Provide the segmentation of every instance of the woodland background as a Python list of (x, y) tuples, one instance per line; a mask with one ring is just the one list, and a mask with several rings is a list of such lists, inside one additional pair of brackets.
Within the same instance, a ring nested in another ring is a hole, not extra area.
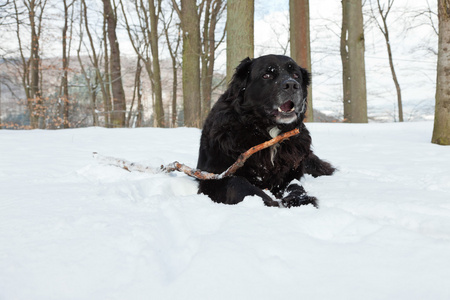
[[(139, 127), (148, 126), (169, 127), (188, 126), (199, 127), (214, 102), (227, 86), (227, 53), (237, 47), (244, 48), (239, 32), (231, 32), (232, 24), (227, 23), (227, 5), (244, 5), (254, 1), (204, 0), (200, 1), (140, 0), (16, 0), (0, 0), (0, 128), (15, 129), (39, 128), (44, 129), (70, 128), (92, 126), (117, 127)], [(367, 85), (367, 116), (370, 121), (399, 121), (398, 88), (403, 96), (403, 117), (405, 121), (432, 120), (434, 112), (438, 31), (437, 8), (435, 1), (377, 0), (362, 1), (365, 48), (365, 73)], [(344, 111), (341, 51), (342, 1), (327, 0), (323, 1), (311, 1), (309, 14), (311, 70), (313, 75), (312, 100), (314, 107), (314, 121), (350, 122)], [(254, 4), (254, 18), (245, 20), (250, 25), (238, 28), (253, 28), (254, 34), (249, 57), (267, 54), (291, 54), (290, 15), (293, 11), (292, 3), (309, 2), (286, 0), (268, 1), (256, 0)], [(386, 19), (392, 53), (393, 66), (397, 72), (398, 90), (392, 78), (385, 38), (379, 26), (383, 24), (382, 14), (390, 8)], [(193, 38), (198, 39), (194, 55), (194, 66), (182, 61), (188, 53), (186, 49)], [(244, 19), (246, 8), (239, 8), (237, 19)], [(241, 61), (244, 57), (233, 57), (235, 61)], [(228, 68), (232, 69), (237, 65), (234, 61)], [(195, 92), (186, 89), (193, 85)]]

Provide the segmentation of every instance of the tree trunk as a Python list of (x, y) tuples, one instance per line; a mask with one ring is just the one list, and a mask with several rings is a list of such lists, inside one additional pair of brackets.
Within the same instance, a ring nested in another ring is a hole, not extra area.
[[(104, 56), (104, 68), (103, 77), (99, 71), (98, 79), (101, 83), (103, 94), (105, 125), (108, 128), (112, 127), (112, 116), (113, 106), (111, 94), (111, 86), (110, 65), (110, 61), (108, 51), (108, 38), (107, 21), (105, 17), (103, 20), (103, 40), (104, 50), (103, 48)], [(100, 63), (97, 63), (99, 69), (100, 67)], [(94, 53), (94, 49), (92, 47), (93, 51)]]
[[(81, 0), (80, 5), (81, 5), (80, 12), (80, 32), (82, 32), (82, 26), (83, 20), (85, 26), (86, 32), (89, 40), (89, 44), (92, 52), (92, 58), (89, 54), (92, 63), (95, 69), (95, 87), (101, 86), (100, 87), (104, 103), (105, 119), (105, 123), (106, 127), (110, 127), (109, 116), (110, 116), (111, 106), (110, 95), (106, 85), (107, 78), (104, 80), (100, 71), (100, 66), (99, 59), (96, 52), (96, 48), (89, 28), (89, 23), (87, 17), (87, 6), (85, 0)], [(93, 102), (92, 102), (92, 112), (94, 115), (94, 124), (97, 120), (98, 123), (98, 117), (96, 113), (96, 106), (95, 101), (96, 99), (95, 90), (90, 83), (90, 79), (86, 77), (86, 72), (83, 72), (91, 90), (92, 90), (91, 98)], [(78, 51), (79, 52), (81, 51), (82, 37), (81, 35)], [(105, 37), (105, 47), (104, 51), (107, 56), (106, 43), (106, 35)], [(81, 60), (79, 57), (80, 66), (82, 66)]]
[(38, 8), (35, 0), (31, 0), (28, 4), (28, 10), (31, 33), (31, 44), (29, 64), (30, 66), (30, 97), (28, 101), (30, 109), (30, 124), (32, 128), (44, 128), (44, 123), (42, 120), (45, 110), (44, 110), (40, 87), (40, 69), (39, 71), (40, 63), (40, 56), (39, 54), (40, 48), (39, 42), (40, 36), (36, 27), (41, 25), (36, 23), (36, 17), (41, 18), (43, 11), (41, 10), (39, 17), (37, 14)]
[(203, 45), (202, 68), (202, 73), (201, 77), (202, 81), (201, 88), (202, 86), (202, 114), (201, 112), (202, 123), (206, 118), (211, 108), (212, 90), (213, 90), (212, 85), (215, 57), (216, 44), (215, 39), (215, 31), (218, 20), (220, 16), (219, 14), (222, 10), (223, 0), (206, 0), (203, 33)]
[(32, 106), (29, 84), (29, 66), (24, 53), (24, 48), (22, 44), (21, 36), (21, 23), (20, 19), (21, 17), (18, 6), (18, 4), (15, 0), (13, 3), (14, 7), (14, 15), (15, 19), (16, 35), (18, 43), (18, 48), (20, 56), (22, 67), (21, 78), (22, 86), (24, 90), (25, 96), (27, 100), (27, 107), (30, 118), (30, 124), (31, 122), (31, 117), (33, 113), (33, 106)]
[[(85, 16), (85, 5), (84, 1), (80, 1), (80, 16), (79, 31), (80, 35), (79, 38), (79, 42), (77, 50), (77, 58), (83, 75), (86, 81), (86, 85), (88, 90), (91, 112), (93, 120), (93, 126), (98, 126), (98, 117), (96, 103), (96, 93), (91, 82), (91, 76), (87, 74), (82, 61), (81, 56), (81, 47), (83, 43), (83, 32), (82, 28), (83, 24), (83, 20)], [(94, 78), (98, 78), (95, 75)]]
[[(161, 12), (161, 0), (149, 0), (145, 2), (142, 0), (135, 0), (131, 3), (134, 5), (137, 16), (133, 16), (134, 21), (130, 22), (125, 7), (122, 0), (120, 2), (128, 35), (133, 48), (137, 54), (138, 58), (142, 60), (150, 80), (152, 95), (152, 101), (154, 126), (161, 127), (166, 126), (162, 95), (162, 91), (161, 74), (158, 41), (159, 43), (158, 27), (158, 23)], [(140, 24), (134, 27), (133, 24)]]
[[(99, 119), (97, 105), (97, 88), (99, 85), (99, 77), (95, 75), (94, 77), (95, 83), (96, 84), (91, 83), (90, 75), (89, 74), (87, 78), (85, 74), (85, 77), (87, 81), (89, 93), (90, 102), (92, 117), (93, 115), (93, 126), (99, 126)], [(81, 66), (81, 61), (80, 64)]]
[[(209, 112), (211, 103), (212, 77), (213, 76), (209, 77), (209, 64), (213, 64), (214, 60), (210, 61), (210, 46), (212, 42), (214, 49), (214, 33), (211, 22), (212, 17), (210, 10), (212, 0), (206, 0), (205, 9), (205, 13), (203, 27), (203, 38), (202, 42), (203, 50), (201, 62), (201, 78), (202, 100), (201, 116), (202, 124)], [(209, 39), (209, 33), (212, 33), (212, 40)]]
[(172, 127), (175, 128), (177, 124), (177, 100), (178, 76), (178, 69), (176, 60), (175, 56), (171, 55), (172, 61), (173, 84), (172, 85)]
[(350, 118), (350, 113), (351, 109), (350, 102), (351, 97), (350, 94), (350, 89), (349, 66), (349, 61), (347, 43), (348, 19), (345, 17), (346, 13), (346, 9), (343, 1), (342, 4), (342, 21), (340, 41), (340, 52), (342, 64), (342, 71), (343, 93), (343, 107), (344, 111), (343, 122), (349, 122)]
[(397, 94), (398, 113), (399, 121), (399, 122), (403, 122), (404, 121), (403, 117), (402, 98), (400, 85), (398, 80), (393, 62), (393, 58), (389, 39), (389, 35), (387, 30), (387, 26), (385, 22), (384, 20), (386, 32), (385, 36), (388, 54), (389, 62), (390, 67)]
[[(133, 112), (134, 104), (136, 97), (140, 98), (141, 94), (141, 77), (142, 67), (140, 61), (141, 61), (140, 57), (137, 58), (137, 62), (134, 81), (133, 94), (130, 106), (129, 107), (129, 111), (126, 122), (128, 128), (129, 127), (133, 127)], [(138, 103), (137, 112), (136, 116), (137, 115), (139, 114), (139, 105)]]
[(119, 44), (116, 33), (117, 18), (109, 0), (103, 0), (104, 8), (104, 17), (107, 21), (107, 29), (110, 48), (110, 71), (113, 102), (113, 111), (111, 121), (113, 127), (125, 127), (126, 103), (122, 80), (120, 60), (120, 53)]
[(227, 5), (227, 82), (230, 82), (236, 68), (240, 62), (247, 57), (253, 58), (254, 54), (254, 0), (228, 0)]
[(361, 0), (342, 0), (343, 14), (341, 36), (341, 58), (343, 66), (343, 86), (344, 116), (344, 121), (355, 123), (368, 123), (367, 112), (366, 83), (365, 74), (364, 49), (364, 37), (363, 24), (362, 5)]
[[(42, 111), (41, 109), (42, 103), (41, 94), (39, 88), (39, 66), (40, 62), (39, 51), (39, 38), (36, 32), (36, 26), (34, 18), (35, 12), (33, 8), (29, 13), (30, 18), (31, 32), (31, 42), (30, 65), (30, 72), (31, 80), (30, 85), (31, 95), (31, 99), (30, 99), (33, 103), (34, 108), (33, 113), (31, 119), (31, 124), (32, 128), (38, 128), (39, 119), (41, 116)], [(34, 8), (34, 2), (32, 2), (32, 7)]]
[[(154, 0), (148, 0), (149, 6), (150, 25), (151, 29), (150, 34), (150, 44), (152, 55), (152, 60), (153, 76), (154, 86), (155, 104), (154, 108), (157, 127), (165, 127), (164, 111), (163, 106), (162, 96), (161, 77), (160, 64), (159, 60), (158, 37), (158, 18), (156, 13), (155, 2)], [(158, 9), (160, 9), (161, 4), (161, 0), (158, 0)]]
[(172, 85), (172, 100), (171, 123), (171, 127), (175, 128), (177, 124), (177, 99), (178, 77), (178, 63), (177, 59), (179, 46), (180, 46), (181, 38), (180, 39), (181, 33), (180, 28), (181, 27), (177, 26), (177, 33), (175, 40), (175, 45), (172, 45), (169, 36), (169, 28), (171, 23), (173, 19), (173, 10), (170, 16), (168, 21), (163, 17), (164, 31), (167, 45), (171, 59), (172, 65), (172, 76), (173, 80)]
[(63, 123), (63, 128), (69, 128), (69, 100), (68, 77), (69, 60), (68, 53), (67, 44), (68, 34), (67, 36), (68, 28), (69, 8), (73, 3), (69, 5), (67, 4), (67, 0), (63, 0), (64, 6), (64, 25), (62, 31), (62, 67), (63, 73), (61, 81), (60, 104), (61, 111), (59, 115), (62, 115)]
[(387, 9), (381, 7), (380, 0), (377, 0), (378, 10), (383, 22), (383, 27), (377, 22), (378, 26), (384, 37), (386, 42), (387, 49), (390, 68), (393, 79), (396, 89), (397, 94), (398, 112), (399, 121), (403, 123), (403, 115), (402, 100), (401, 89), (397, 77), (395, 70), (390, 42), (388, 26), (387, 25), (387, 18), (391, 8), (395, 0), (388, 1), (388, 5)]
[(443, 145), (450, 145), (450, 0), (438, 0), (439, 37), (438, 48), (437, 77), (435, 115), (432, 143)]
[(200, 37), (199, 18), (196, 4), (196, 0), (181, 0), (181, 7), (180, 11), (181, 25), (183, 32), (183, 44), (182, 67), (182, 74), (184, 119), (185, 126), (192, 127), (200, 127), (201, 115), (200, 73)]
[[(289, 0), (290, 22), (290, 37), (291, 57), (301, 66), (307, 69), (311, 72), (311, 58), (310, 41), (309, 8), (309, 0)], [(313, 113), (312, 90), (311, 85), (308, 90), (308, 103), (305, 121), (310, 122), (314, 121)]]

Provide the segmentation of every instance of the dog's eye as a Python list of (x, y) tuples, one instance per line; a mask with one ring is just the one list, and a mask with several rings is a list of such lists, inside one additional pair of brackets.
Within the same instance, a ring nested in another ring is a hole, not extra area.
[(294, 73), (293, 76), (294, 79), (298, 79), (299, 77), (300, 76), (296, 73)]
[(273, 77), (273, 75), (269, 73), (265, 73), (262, 77), (264, 79), (272, 79)]

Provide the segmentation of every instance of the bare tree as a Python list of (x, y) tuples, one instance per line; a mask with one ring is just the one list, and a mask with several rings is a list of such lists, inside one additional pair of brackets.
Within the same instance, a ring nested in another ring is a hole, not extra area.
[[(113, 109), (114, 111), (113, 104), (113, 98), (111, 94), (111, 86), (110, 63), (108, 41), (107, 18), (103, 17), (102, 37), (103, 45), (103, 76), (102, 74), (103, 80), (96, 78), (96, 83), (100, 82), (101, 85), (104, 86), (104, 92), (103, 97), (105, 100), (104, 110), (106, 111), (105, 118), (106, 127), (113, 127), (112, 117)], [(101, 52), (99, 52), (99, 53), (101, 57)], [(101, 48), (98, 50), (102, 51)], [(98, 63), (101, 64), (101, 62)]]
[(113, 127), (125, 127), (125, 122), (126, 106), (125, 93), (123, 87), (121, 70), (120, 59), (120, 53), (119, 42), (117, 38), (116, 32), (117, 20), (116, 7), (113, 8), (110, 0), (102, 0), (104, 7), (104, 17), (107, 22), (107, 30), (110, 49), (110, 65), (111, 87), (113, 99), (113, 111), (111, 121)]
[(174, 10), (172, 10), (170, 14), (167, 18), (163, 15), (164, 32), (169, 52), (171, 58), (172, 68), (172, 79), (173, 77), (172, 86), (172, 105), (171, 117), (172, 121), (171, 126), (176, 128), (177, 120), (177, 104), (178, 74), (178, 69), (180, 64), (178, 60), (179, 49), (181, 41), (181, 29), (178, 23), (174, 27), (176, 28), (174, 41), (171, 41), (170, 36), (169, 30), (171, 26), (173, 20), (173, 16)]
[(381, 0), (377, 0), (377, 4), (378, 12), (381, 18), (382, 24), (379, 23), (377, 17), (376, 19), (375, 12), (371, 6), (372, 11), (372, 15), (376, 22), (378, 27), (382, 33), (385, 39), (388, 54), (389, 64), (392, 76), (395, 86), (397, 95), (398, 115), (399, 121), (403, 123), (403, 114), (402, 97), (400, 85), (397, 77), (393, 61), (393, 57), (391, 47), (391, 43), (389, 33), (389, 29), (387, 23), (387, 19), (392, 7), (394, 3), (394, 0), (387, 0), (387, 5), (381, 4)]
[(216, 26), (220, 18), (225, 7), (223, 0), (206, 0), (204, 11), (204, 16), (203, 33), (202, 46), (203, 50), (201, 64), (201, 76), (202, 98), (202, 110), (201, 117), (203, 122), (205, 120), (211, 108), (211, 102), (213, 86), (213, 77), (215, 57), (215, 53), (218, 46), (223, 42), (225, 35), (225, 30), (220, 40), (216, 44), (215, 35)]
[[(69, 128), (69, 103), (70, 105), (69, 96), (68, 72), (70, 61), (70, 46), (72, 41), (71, 37), (73, 18), (73, 14), (74, 10), (73, 8), (75, 0), (68, 2), (67, 0), (63, 0), (64, 18), (64, 22), (62, 30), (62, 73), (60, 91), (60, 113), (63, 117), (63, 128)], [(72, 12), (70, 13), (69, 11), (72, 7)], [(69, 41), (69, 46), (67, 42), (67, 41)], [(69, 17), (70, 19), (70, 25), (69, 22)]]
[(240, 61), (248, 57), (252, 58), (254, 55), (254, 0), (228, 0), (227, 3), (227, 82), (230, 82), (235, 69), (238, 65)]
[[(80, 7), (79, 12), (80, 10), (79, 23), (79, 44), (77, 50), (77, 58), (83, 75), (86, 82), (89, 98), (91, 110), (93, 121), (93, 126), (98, 126), (98, 118), (96, 102), (96, 87), (91, 82), (91, 76), (87, 72), (82, 61), (81, 55), (81, 51), (83, 40), (83, 22), (86, 12), (86, 8), (84, 0), (80, 1)], [(97, 72), (95, 72), (95, 78), (97, 78)]]
[(165, 127), (165, 121), (162, 96), (161, 71), (160, 69), (159, 48), (158, 22), (161, 12), (161, 0), (148, 0), (146, 3), (141, 0), (133, 0), (132, 5), (135, 11), (134, 12), (137, 16), (138, 25), (132, 24), (124, 5), (121, 0), (120, 3), (124, 17), (126, 27), (130, 40), (135, 51), (139, 58), (144, 62), (152, 87), (152, 94), (154, 97), (154, 115), (157, 127)]
[(435, 119), (432, 139), (432, 143), (443, 145), (450, 145), (450, 65), (450, 0), (438, 0), (439, 39), (438, 46), (437, 78), (436, 91)]
[(201, 50), (200, 27), (199, 25), (200, 21), (198, 8), (195, 0), (180, 0), (180, 7), (175, 0), (172, 0), (173, 5), (178, 14), (181, 21), (181, 25), (183, 36), (182, 74), (184, 122), (186, 126), (195, 127), (200, 127), (201, 119), (201, 104), (200, 81), (200, 58)]
[[(11, 6), (12, 0), (4, 0), (6, 1), (0, 3), (0, 25), (3, 31), (6, 26), (5, 26), (14, 14), (14, 13), (11, 12)], [(0, 45), (0, 58), (2, 58), (3, 59), (5, 54), (9, 51), (4, 48), (3, 49), (4, 45)]]
[[(410, 13), (411, 17), (411, 19), (415, 21), (414, 24), (410, 24), (409, 29), (408, 27), (409, 30), (423, 25), (430, 26), (433, 30), (436, 35), (438, 35), (438, 25), (435, 20), (437, 19), (438, 15), (438, 13), (433, 9), (431, 7), (429, 0), (426, 0), (426, 6), (425, 8), (423, 7), (419, 9), (411, 11)], [(422, 21), (419, 19), (422, 19), (426, 21)]]
[(137, 99), (137, 103), (136, 124), (135, 122), (136, 127), (141, 127), (142, 123), (143, 116), (142, 97), (141, 76), (142, 68), (141, 63), (141, 59), (139, 56), (137, 60), (137, 65), (136, 67), (134, 84), (133, 93), (131, 104), (129, 110), (129, 112), (126, 123), (128, 127), (133, 127), (133, 117), (132, 119), (133, 113), (133, 108), (136, 97)]
[(367, 110), (367, 104), (364, 53), (365, 49), (364, 42), (363, 17), (362, 12), (362, 0), (342, 0), (342, 17), (341, 40), (340, 49), (343, 68), (343, 91), (344, 113), (344, 119), (346, 122), (359, 123), (368, 123)]
[[(291, 56), (297, 63), (311, 72), (311, 54), (310, 41), (309, 10), (309, 0), (289, 0), (290, 20), (290, 34)], [(312, 93), (312, 89), (310, 86), (308, 93), (308, 102), (306, 116), (306, 121), (310, 122), (314, 120), (313, 112)]]
[[(104, 100), (105, 120), (106, 126), (109, 127), (110, 126), (111, 98), (105, 83), (109, 80), (103, 78), (101, 70), (101, 65), (99, 55), (97, 52), (98, 47), (96, 47), (90, 28), (88, 20), (86, 0), (81, 0), (80, 21), (80, 36), (82, 31), (81, 25), (84, 21), (84, 28), (87, 35), (89, 44), (89, 48), (87, 47), (88, 54), (95, 71), (95, 83), (92, 83), (90, 77), (87, 72), (83, 71), (85, 78), (92, 91), (91, 97), (91, 101), (95, 100), (95, 91), (94, 87), (99, 86), (102, 94), (103, 102)], [(80, 58), (81, 45), (83, 40), (81, 35), (80, 40), (80, 45), (78, 50), (78, 54), (80, 65), (83, 69), (83, 64)], [(94, 114), (96, 110), (96, 104), (91, 102)], [(95, 123), (96, 118), (94, 118)]]
[(158, 22), (159, 16), (161, 9), (161, 0), (157, 0), (155, 4), (155, 0), (149, 0), (150, 28), (151, 28), (150, 37), (150, 45), (153, 58), (152, 62), (153, 72), (154, 85), (155, 99), (155, 108), (157, 127), (165, 127), (165, 122), (163, 105), (162, 96), (161, 75), (158, 44)]
[(6, 18), (8, 14), (6, 9), (12, 1), (11, 0), (7, 0), (4, 2), (0, 3), (0, 10), (1, 8), (0, 15), (0, 26)]
[[(40, 68), (41, 61), (40, 56), (40, 41), (42, 25), (42, 21), (47, 0), (23, 0), (24, 7), (19, 7), (17, 1), (13, 1), (14, 5), (17, 38), (22, 68), (20, 75), (22, 79), (22, 85), (24, 89), (27, 100), (27, 106), (30, 116), (30, 126), (33, 128), (45, 128), (44, 120), (45, 116), (45, 112), (43, 100), (41, 93)], [(25, 12), (28, 16), (28, 22), (29, 30), (31, 34), (30, 39), (30, 53), (27, 57), (25, 53), (26, 48), (22, 40), (22, 30), (23, 22), (22, 17)]]

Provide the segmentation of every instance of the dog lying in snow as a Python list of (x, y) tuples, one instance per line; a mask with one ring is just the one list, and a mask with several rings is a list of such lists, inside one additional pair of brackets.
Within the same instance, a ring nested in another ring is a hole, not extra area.
[[(215, 104), (205, 122), (202, 133), (197, 168), (211, 173), (221, 173), (234, 163), (241, 153), (280, 134), (296, 128), (300, 128), (300, 134), (269, 148), (256, 153), (231, 177), (215, 180), (199, 180), (199, 192), (208, 195), (213, 201), (228, 204), (240, 203), (246, 196), (255, 195), (260, 196), (267, 206), (283, 206), (287, 207), (311, 204), (317, 207), (318, 203), (316, 198), (306, 194), (302, 186), (291, 182), (295, 179), (299, 179), (306, 173), (314, 176), (331, 175), (336, 170), (333, 166), (317, 157), (311, 149), (311, 137), (303, 122), (307, 105), (307, 88), (310, 83), (310, 74), (288, 57), (279, 55), (268, 55), (253, 59), (244, 59), (237, 68), (228, 88)], [(268, 189), (278, 201), (266, 194), (263, 189)]]

